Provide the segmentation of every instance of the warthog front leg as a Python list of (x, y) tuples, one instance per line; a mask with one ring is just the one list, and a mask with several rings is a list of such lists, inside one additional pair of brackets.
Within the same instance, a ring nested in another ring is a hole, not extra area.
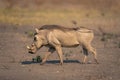
[(50, 47), (48, 51), (45, 55), (43, 59), (42, 60), (41, 65), (42, 65), (46, 62), (47, 58), (56, 50), (52, 47)]
[(43, 65), (46, 61), (49, 56), (50, 56), (51, 52), (47, 52), (42, 60), (43, 61), (39, 64)]
[(57, 46), (56, 49), (57, 52), (60, 59), (60, 65), (64, 64), (63, 63), (63, 55), (61, 46)]

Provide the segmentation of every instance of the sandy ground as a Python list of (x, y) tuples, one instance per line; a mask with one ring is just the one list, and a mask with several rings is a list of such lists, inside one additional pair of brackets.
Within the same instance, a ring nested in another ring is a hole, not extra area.
[(103, 42), (99, 39), (102, 37), (96, 35), (94, 40), (92, 44), (97, 49), (98, 57), (100, 64), (94, 64), (93, 57), (91, 54), (89, 55), (87, 64), (80, 64), (81, 60), (83, 59), (83, 55), (80, 47), (74, 48), (68, 48), (70, 49), (64, 48), (63, 51), (65, 54), (70, 53), (69, 57), (64, 55), (64, 62), (63, 66), (60, 66), (59, 63), (59, 59), (56, 53), (56, 52), (50, 56), (46, 64), (45, 65), (41, 65), (38, 63), (33, 63), (31, 59), (37, 55), (39, 55), (43, 56), (47, 50), (47, 48), (43, 47), (42, 49), (37, 52), (37, 54), (33, 55), (27, 53), (26, 45), (29, 44), (29, 46), (32, 42), (32, 37), (28, 37), (26, 34), (27, 31), (34, 31), (33, 27), (31, 26), (21, 26), (17, 27), (14, 25), (10, 25), (0, 24), (0, 80), (120, 80), (120, 48), (119, 48), (113, 43), (109, 42), (106, 47), (103, 46)]

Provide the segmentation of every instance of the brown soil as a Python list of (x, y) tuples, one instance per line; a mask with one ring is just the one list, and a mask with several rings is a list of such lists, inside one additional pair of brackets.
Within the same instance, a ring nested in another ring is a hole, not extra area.
[[(48, 60), (45, 65), (41, 65), (38, 63), (34, 63), (32, 62), (32, 58), (38, 55), (39, 55), (43, 56), (47, 50), (48, 49), (44, 47), (40, 50), (35, 55), (29, 54), (27, 52), (26, 45), (32, 43), (32, 37), (27, 37), (29, 36), (25, 33), (29, 31), (34, 31), (33, 27), (31, 26), (20, 26), (10, 25), (0, 24), (0, 80), (120, 80), (120, 49), (114, 42), (108, 42), (105, 48), (104, 45), (102, 41), (100, 40), (101, 36), (97, 35), (95, 35), (95, 38), (93, 42), (93, 46), (96, 47), (98, 55), (98, 59), (100, 63), (101, 64), (94, 64), (93, 57), (90, 53), (88, 59), (88, 63), (86, 64), (80, 64), (80, 63), (83, 58), (83, 56), (82, 51), (80, 47), (74, 48), (63, 48), (63, 52), (65, 53), (64, 58), (64, 63), (61, 67), (59, 64), (59, 59), (56, 53), (56, 52), (50, 56)], [(69, 56), (68, 54), (69, 52)]]

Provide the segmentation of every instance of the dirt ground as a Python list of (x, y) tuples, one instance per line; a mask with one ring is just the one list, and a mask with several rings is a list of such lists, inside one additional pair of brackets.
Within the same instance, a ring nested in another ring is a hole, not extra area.
[(28, 37), (28, 36), (26, 33), (29, 31), (34, 31), (33, 27), (31, 26), (20, 26), (10, 25), (0, 24), (0, 80), (120, 80), (120, 48), (117, 47), (115, 43), (109, 42), (107, 44), (105, 48), (104, 45), (102, 41), (100, 40), (101, 36), (97, 35), (95, 35), (95, 38), (92, 44), (97, 50), (98, 55), (98, 59), (100, 64), (94, 64), (93, 57), (90, 53), (88, 59), (88, 63), (86, 64), (80, 64), (80, 63), (83, 58), (83, 56), (82, 51), (80, 47), (74, 48), (64, 48), (63, 51), (66, 54), (70, 53), (68, 54), (70, 55), (64, 55), (64, 62), (63, 66), (60, 66), (59, 63), (59, 59), (56, 53), (56, 52), (50, 56), (48, 60), (45, 65), (41, 65), (38, 63), (34, 63), (32, 62), (32, 58), (38, 55), (44, 56), (44, 55), (47, 50), (48, 49), (44, 47), (40, 50), (35, 55), (29, 54), (27, 52), (26, 45), (30, 45), (32, 42), (32, 37)]

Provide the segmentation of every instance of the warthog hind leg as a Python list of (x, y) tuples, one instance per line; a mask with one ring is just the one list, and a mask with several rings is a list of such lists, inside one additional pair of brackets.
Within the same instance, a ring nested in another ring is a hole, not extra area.
[(97, 57), (96, 48), (95, 50), (92, 46), (91, 48), (91, 51), (94, 56), (94, 59), (97, 64), (99, 64), (98, 59), (97, 61)]
[(99, 64), (97, 58), (97, 54), (95, 49), (90, 45), (87, 46), (86, 45), (84, 49), (83, 47), (83, 51), (85, 55), (85, 56), (83, 60), (83, 63), (85, 63), (88, 55), (88, 51), (89, 51), (93, 54), (95, 62), (98, 64)]
[(86, 60), (88, 56), (88, 50), (87, 49), (83, 47), (83, 51), (84, 55), (83, 62), (81, 63), (85, 64), (86, 62)]

